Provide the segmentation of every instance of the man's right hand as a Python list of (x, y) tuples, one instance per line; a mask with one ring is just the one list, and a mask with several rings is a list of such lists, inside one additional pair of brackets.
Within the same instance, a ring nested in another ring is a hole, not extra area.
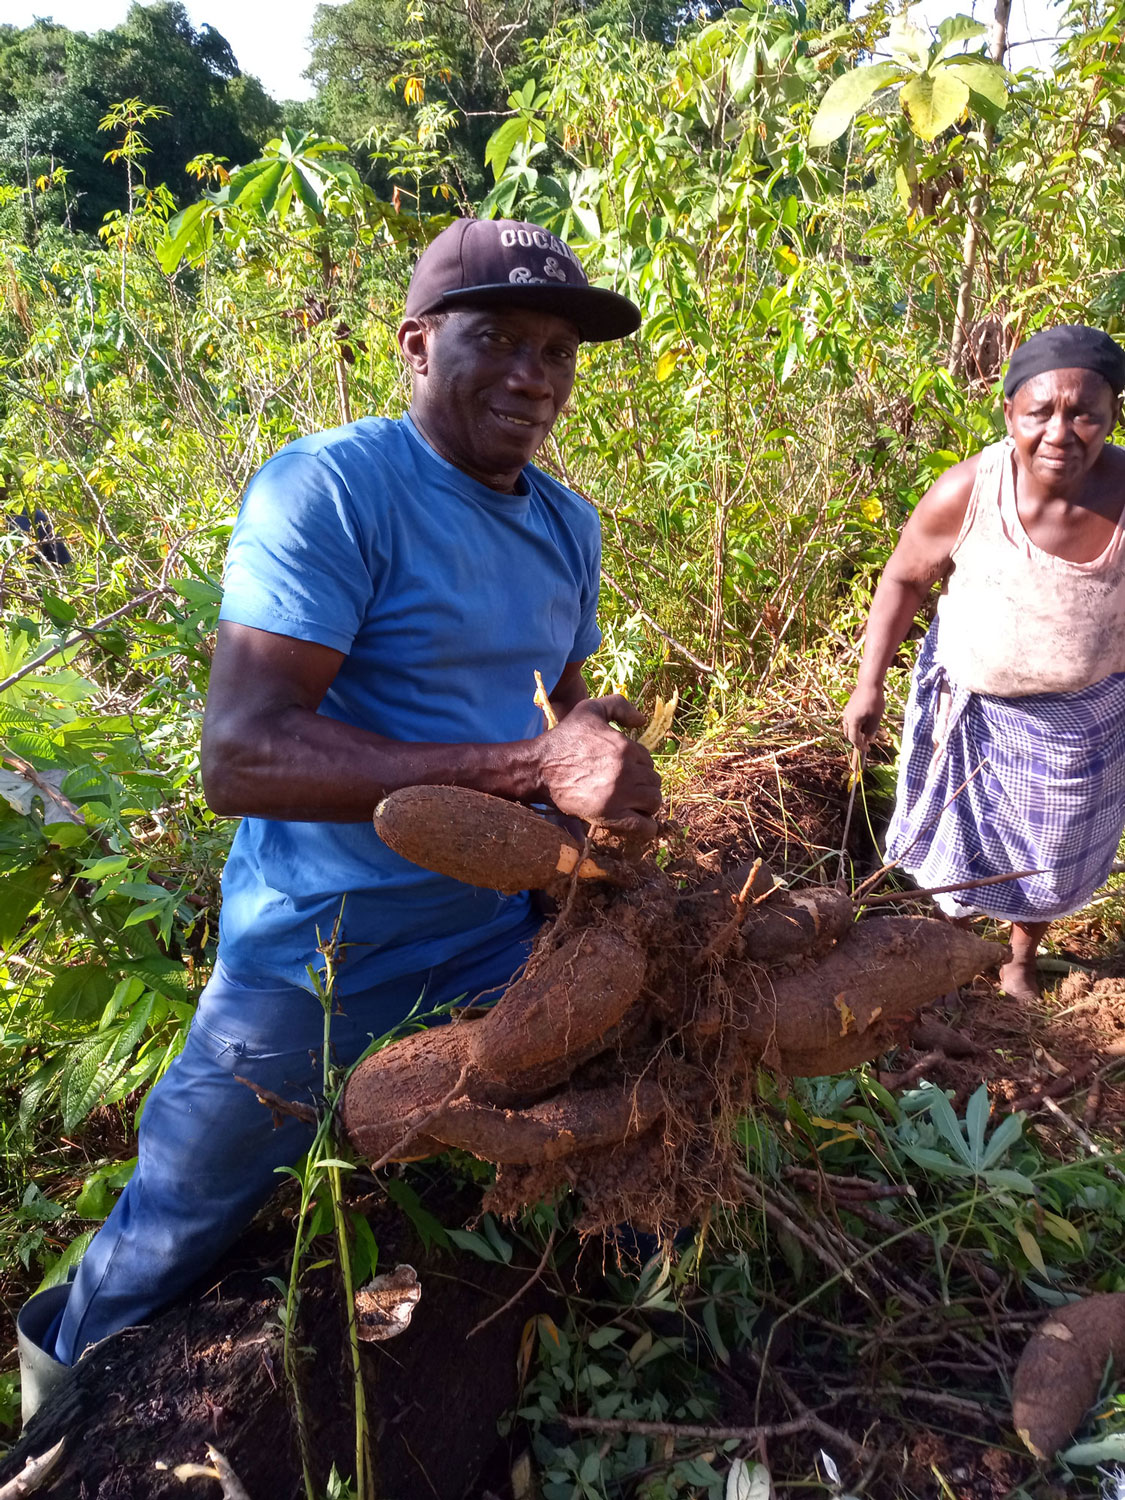
[(867, 750), (879, 726), (885, 710), (885, 695), (882, 683), (874, 685), (858, 685), (849, 700), (843, 712), (843, 721), (845, 733), (849, 741), (862, 752)]
[(536, 741), (542, 790), (559, 811), (586, 821), (606, 824), (622, 832), (651, 837), (657, 832), (653, 815), (659, 810), (662, 796), (660, 779), (648, 750), (613, 727), (642, 728), (647, 718), (620, 694), (578, 702), (560, 723)]

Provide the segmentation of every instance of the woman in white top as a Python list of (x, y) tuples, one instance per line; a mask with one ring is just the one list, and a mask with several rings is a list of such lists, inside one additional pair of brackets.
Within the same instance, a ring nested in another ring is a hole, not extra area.
[(936, 616), (918, 657), (904, 729), (897, 798), (886, 851), (922, 884), (936, 886), (1019, 870), (1037, 870), (1033, 876), (937, 900), (954, 919), (982, 914), (1012, 922), (1012, 956), (999, 975), (1007, 993), (1030, 1000), (1037, 996), (1036, 951), (1050, 921), (1080, 909), (1109, 875), (1125, 822), (1125, 452), (1106, 441), (1122, 417), (1125, 351), (1103, 332), (1080, 325), (1040, 331), (1014, 352), (1004, 383), (1007, 438), (946, 472), (918, 503), (883, 574), (872, 604), (858, 683), (844, 711), (845, 731), (854, 745), (865, 750), (884, 715), (884, 676), (932, 587), (942, 585)]

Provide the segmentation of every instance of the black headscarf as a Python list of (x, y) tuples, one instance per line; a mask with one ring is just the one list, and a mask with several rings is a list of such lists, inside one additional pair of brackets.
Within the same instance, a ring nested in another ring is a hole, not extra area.
[(1103, 376), (1110, 384), (1116, 397), (1125, 389), (1125, 349), (1103, 331), (1084, 325), (1064, 325), (1037, 332), (1013, 352), (1004, 381), (1004, 396), (1010, 400), (1027, 380), (1048, 371), (1071, 368), (1089, 369)]

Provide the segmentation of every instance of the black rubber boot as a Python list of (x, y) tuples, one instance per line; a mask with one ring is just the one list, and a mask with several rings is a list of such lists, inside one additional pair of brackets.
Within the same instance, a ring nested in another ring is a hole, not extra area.
[(70, 1367), (62, 1363), (43, 1347), (43, 1340), (56, 1324), (69, 1296), (70, 1283), (63, 1283), (37, 1293), (21, 1308), (16, 1320), (21, 1388), (21, 1405), (22, 1419), (25, 1426), (33, 1415), (69, 1372)]

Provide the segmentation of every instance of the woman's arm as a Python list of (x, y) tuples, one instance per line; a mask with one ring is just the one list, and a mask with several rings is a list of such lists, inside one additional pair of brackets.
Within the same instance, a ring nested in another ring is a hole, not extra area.
[(874, 597), (866, 627), (864, 652), (855, 690), (843, 712), (846, 737), (860, 750), (866, 750), (879, 725), (885, 708), (884, 682), (886, 673), (929, 592), (949, 571), (952, 551), (962, 527), (975, 480), (978, 461), (977, 456), (949, 469), (918, 502), (885, 569)]

